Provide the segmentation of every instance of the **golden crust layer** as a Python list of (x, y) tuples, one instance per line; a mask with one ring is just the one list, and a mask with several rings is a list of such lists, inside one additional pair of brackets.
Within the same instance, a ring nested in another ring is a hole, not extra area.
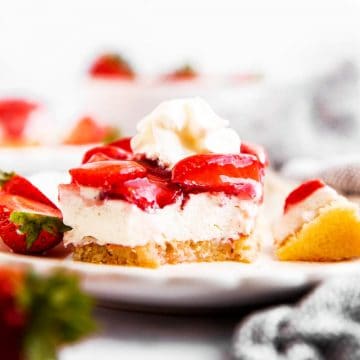
[(351, 204), (340, 207), (336, 206), (328, 206), (321, 209), (319, 215), (314, 220), (304, 224), (295, 234), (291, 235), (280, 244), (276, 250), (276, 254), (280, 260), (325, 261), (335, 261), (353, 258), (360, 256), (360, 220), (357, 208)]
[(254, 261), (258, 254), (260, 249), (260, 242), (258, 236), (255, 235), (251, 236), (245, 236), (235, 240), (227, 240), (219, 242), (211, 241), (170, 241), (163, 245), (152, 242), (143, 246), (131, 247), (110, 244), (106, 245), (97, 245), (92, 238), (83, 241), (94, 241), (85, 245), (76, 247), (73, 254), (74, 260), (102, 264), (125, 265), (155, 268), (165, 264), (175, 264), (193, 262), (236, 261), (248, 263)]

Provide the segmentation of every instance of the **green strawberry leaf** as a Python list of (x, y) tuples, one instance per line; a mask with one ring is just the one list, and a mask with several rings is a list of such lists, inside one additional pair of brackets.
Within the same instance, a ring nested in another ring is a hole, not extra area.
[(178, 69), (177, 69), (175, 73), (180, 75), (193, 76), (197, 74), (194, 68), (189, 64), (184, 64), (183, 66)]
[(115, 64), (132, 73), (133, 71), (132, 66), (131, 68), (130, 64), (122, 55), (118, 54), (109, 54), (108, 57), (109, 60)]
[(55, 217), (34, 213), (23, 212), (19, 211), (13, 211), (10, 216), (10, 221), (17, 225), (18, 229), (21, 233), (26, 235), (26, 246), (29, 250), (33, 244), (37, 239), (41, 231), (43, 230), (51, 234), (63, 233), (67, 231), (71, 230), (71, 228), (63, 223), (62, 219)]
[(1, 188), (4, 184), (10, 180), (11, 180), (12, 177), (16, 175), (16, 173), (14, 172), (9, 172), (1, 171), (0, 169), (0, 186)]
[(24, 345), (24, 355), (27, 360), (53, 360), (57, 359), (56, 353), (58, 348), (63, 345), (75, 342), (94, 331), (96, 328), (95, 323), (92, 317), (92, 312), (94, 303), (88, 296), (81, 291), (78, 277), (65, 271), (59, 270), (47, 277), (41, 277), (33, 273), (29, 273), (25, 278), (23, 290), (18, 295), (17, 299), (20, 307), (24, 310), (27, 315), (27, 325), (25, 330)]
[(105, 136), (103, 140), (104, 145), (105, 144), (108, 144), (116, 140), (117, 139), (121, 138), (121, 131), (115, 127), (110, 129), (109, 130)]

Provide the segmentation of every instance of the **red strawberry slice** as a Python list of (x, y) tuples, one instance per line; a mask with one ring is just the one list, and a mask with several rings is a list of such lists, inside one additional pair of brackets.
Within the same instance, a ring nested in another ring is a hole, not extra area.
[(93, 77), (116, 78), (121, 78), (130, 80), (134, 78), (135, 74), (133, 70), (127, 61), (121, 56), (117, 54), (104, 54), (97, 59), (90, 69), (90, 73)]
[(248, 142), (242, 142), (241, 145), (240, 152), (242, 153), (254, 155), (257, 157), (261, 164), (265, 165), (263, 166), (268, 166), (269, 164), (269, 159), (267, 154), (264, 148), (260, 145)]
[(17, 195), (42, 203), (51, 207), (57, 209), (56, 205), (50, 200), (38, 189), (29, 181), (23, 177), (19, 175), (14, 172), (6, 172), (0, 171), (0, 190), (8, 194)]
[(118, 147), (130, 153), (132, 153), (131, 142), (131, 137), (125, 137), (127, 138), (122, 138), (112, 142), (107, 145), (109, 145), (113, 146)]
[(113, 146), (109, 145), (103, 145), (105, 146), (101, 146), (95, 147), (87, 151), (84, 156), (82, 161), (83, 165), (85, 163), (99, 161), (107, 160), (111, 159), (116, 160), (128, 160), (132, 158), (132, 154), (124, 150), (120, 147)]
[(264, 168), (254, 155), (241, 154), (231, 155), (202, 154), (188, 157), (177, 163), (173, 169), (172, 174), (172, 178), (173, 182), (178, 183), (188, 191), (192, 192), (207, 191), (222, 191), (231, 194), (235, 194), (241, 197), (252, 199), (257, 196), (256, 184), (248, 180), (253, 180), (257, 182), (262, 182), (264, 174)]
[(94, 162), (85, 164), (78, 168), (70, 169), (70, 173), (74, 182), (80, 185), (99, 188), (106, 190), (111, 190), (112, 187), (120, 184), (127, 180), (145, 176), (146, 172), (146, 168), (136, 162), (128, 160), (110, 160), (106, 161)]
[[(102, 153), (96, 153), (90, 157), (86, 162), (87, 163), (97, 162), (102, 161), (114, 160), (114, 159)], [(83, 162), (81, 163), (84, 163), (84, 159)]]
[(0, 124), (4, 131), (6, 138), (15, 139), (22, 137), (26, 124), (28, 118), (31, 112), (37, 108), (36, 104), (24, 100), (18, 99), (5, 99), (0, 101)]
[(286, 213), (289, 209), (289, 208), (305, 199), (317, 190), (327, 185), (322, 180), (318, 179), (314, 179), (303, 183), (291, 192), (287, 197), (285, 201), (284, 208), (284, 213)]
[(161, 208), (175, 202), (180, 193), (179, 187), (155, 176), (149, 175), (146, 177), (128, 180), (118, 186), (119, 187), (114, 188), (110, 195), (111, 196), (115, 195), (125, 199), (125, 200), (136, 205), (143, 210)]
[(14, 252), (26, 254), (37, 253), (41, 253), (50, 249), (62, 241), (64, 231), (65, 232), (71, 229), (63, 224), (61, 213), (59, 210), (41, 203), (30, 200), (20, 196), (16, 196), (4, 193), (0, 193), (0, 236), (4, 243), (11, 248)]

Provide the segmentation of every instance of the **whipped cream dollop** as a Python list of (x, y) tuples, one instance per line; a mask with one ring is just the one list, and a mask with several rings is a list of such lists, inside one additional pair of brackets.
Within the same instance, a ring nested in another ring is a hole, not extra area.
[(180, 160), (191, 155), (212, 153), (225, 154), (238, 153), (240, 149), (241, 141), (238, 135), (233, 129), (229, 128), (229, 122), (218, 116), (205, 101), (200, 98), (191, 98), (187, 99), (178, 99), (163, 102), (137, 124), (137, 134), (131, 139), (131, 146), (134, 153), (139, 154), (144, 154), (147, 158), (157, 160), (163, 165), (171, 168)]

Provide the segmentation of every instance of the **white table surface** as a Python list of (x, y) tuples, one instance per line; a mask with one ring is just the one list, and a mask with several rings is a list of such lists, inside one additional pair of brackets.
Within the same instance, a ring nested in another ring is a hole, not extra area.
[(229, 353), (233, 329), (243, 316), (242, 313), (209, 315), (157, 315), (148, 313), (130, 312), (101, 308), (96, 308), (95, 315), (100, 325), (100, 332), (94, 336), (78, 344), (64, 348), (60, 353), (60, 360), (122, 359), (127, 358), (134, 360), (138, 359), (155, 360), (164, 359), (180, 360), (202, 359), (211, 360), (229, 358)]

